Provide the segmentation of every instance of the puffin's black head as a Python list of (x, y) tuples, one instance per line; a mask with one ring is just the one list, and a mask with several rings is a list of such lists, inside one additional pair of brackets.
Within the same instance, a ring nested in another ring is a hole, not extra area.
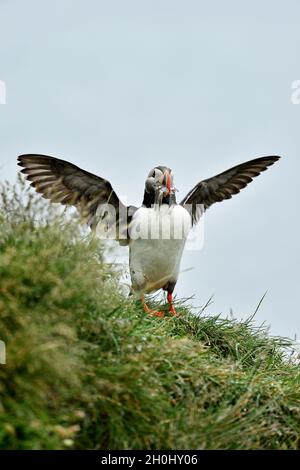
[(165, 166), (157, 166), (150, 171), (147, 178), (145, 182), (145, 188), (143, 204), (147, 207), (150, 207), (154, 204), (172, 204), (176, 203), (175, 193), (176, 189), (174, 188), (172, 170)]

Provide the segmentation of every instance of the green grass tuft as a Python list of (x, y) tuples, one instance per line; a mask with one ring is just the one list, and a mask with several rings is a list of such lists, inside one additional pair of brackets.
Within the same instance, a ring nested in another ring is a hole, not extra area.
[(178, 302), (179, 318), (148, 318), (134, 299), (126, 299), (119, 290), (117, 275), (103, 263), (101, 244), (81, 233), (73, 223), (64, 223), (54, 215), (37, 218), (35, 201), (11, 192), (7, 186), (2, 192), (0, 215), (0, 339), (6, 342), (8, 364), (0, 366), (0, 448), (5, 449), (188, 449), (298, 449), (300, 433), (300, 366), (287, 359), (286, 352), (291, 345), (287, 339), (270, 337), (266, 329), (255, 327), (251, 319), (244, 322), (201, 314), (195, 317), (185, 304)]

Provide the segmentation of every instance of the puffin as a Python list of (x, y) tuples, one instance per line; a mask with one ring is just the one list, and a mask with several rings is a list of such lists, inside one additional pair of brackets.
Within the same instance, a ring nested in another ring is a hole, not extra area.
[(160, 165), (151, 169), (145, 181), (144, 195), (140, 207), (124, 205), (117, 195), (109, 181), (104, 178), (90, 173), (67, 161), (51, 156), (36, 154), (26, 154), (18, 156), (18, 165), (22, 167), (22, 172), (35, 190), (51, 202), (74, 206), (85, 223), (100, 236), (117, 240), (121, 246), (129, 246), (129, 266), (133, 292), (141, 298), (145, 313), (163, 318), (164, 312), (151, 309), (145, 299), (145, 295), (162, 289), (167, 292), (168, 311), (172, 315), (176, 315), (173, 299), (173, 293), (178, 277), (183, 250), (190, 231), (199, 221), (204, 212), (215, 203), (228, 199), (245, 187), (258, 175), (279, 160), (280, 156), (268, 156), (256, 158), (233, 167), (215, 176), (199, 181), (178, 204), (176, 200), (173, 172), (169, 167)]

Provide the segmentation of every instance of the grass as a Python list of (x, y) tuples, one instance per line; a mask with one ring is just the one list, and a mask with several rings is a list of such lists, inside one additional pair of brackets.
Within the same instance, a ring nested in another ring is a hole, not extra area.
[(151, 318), (145, 316), (138, 302), (121, 294), (116, 273), (103, 263), (103, 247), (80, 230), (67, 216), (63, 219), (28, 192), (21, 181), (16, 189), (6, 186), (2, 188), (0, 215), (0, 339), (6, 342), (7, 364), (0, 366), (0, 449), (293, 449), (300, 449), (300, 373), (298, 364), (286, 357), (291, 345), (287, 339), (270, 337), (266, 329), (255, 327), (252, 319), (242, 322), (217, 316), (193, 315), (185, 304), (178, 302), (179, 317)]

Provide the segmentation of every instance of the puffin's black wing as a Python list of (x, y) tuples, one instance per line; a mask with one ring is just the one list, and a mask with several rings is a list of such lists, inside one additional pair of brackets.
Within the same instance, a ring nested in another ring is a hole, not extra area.
[(214, 203), (223, 201), (225, 199), (230, 199), (235, 194), (239, 193), (241, 189), (247, 186), (252, 181), (254, 177), (258, 176), (261, 172), (266, 170), (269, 166), (274, 164), (281, 157), (277, 156), (267, 156), (265, 157), (258, 158), (236, 166), (211, 178), (206, 179), (198, 183), (186, 196), (180, 203), (183, 206), (187, 206), (187, 209), (191, 211), (192, 219), (194, 224), (197, 223), (202, 213)]
[[(126, 237), (122, 241), (126, 244), (127, 233), (128, 213), (130, 218), (134, 212), (134, 206), (125, 207), (122, 203), (113, 189), (109, 181), (88, 172), (66, 161), (50, 156), (31, 154), (18, 156), (18, 165), (24, 168), (21, 171), (31, 183), (38, 193), (42, 193), (43, 197), (48, 199), (52, 202), (75, 206), (88, 225), (93, 229), (103, 216), (108, 204), (111, 206), (113, 214), (105, 221), (110, 224), (115, 223), (116, 239), (120, 239), (120, 233), (124, 233), (121, 238)], [(122, 222), (122, 229), (118, 230)]]

